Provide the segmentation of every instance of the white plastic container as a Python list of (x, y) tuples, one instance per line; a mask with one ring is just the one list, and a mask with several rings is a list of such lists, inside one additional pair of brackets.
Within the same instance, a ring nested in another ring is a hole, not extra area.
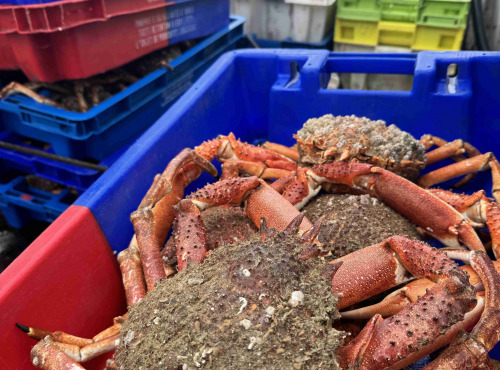
[(257, 38), (281, 41), (287, 39), (291, 39), (298, 42), (305, 42), (316, 43), (320, 42), (333, 30), (334, 22), (334, 6), (335, 0), (231, 0), (231, 13), (243, 16), (248, 20), (245, 23), (245, 33), (251, 34), (255, 34)]
[[(403, 91), (411, 91), (413, 82), (413, 75), (385, 74), (348, 73), (344, 73), (340, 75), (340, 81), (344, 89), (363, 90), (380, 90)], [(357, 53), (409, 53), (413, 51), (409, 48), (386, 46), (372, 46), (354, 45), (343, 43), (334, 43), (334, 51), (338, 52)]]

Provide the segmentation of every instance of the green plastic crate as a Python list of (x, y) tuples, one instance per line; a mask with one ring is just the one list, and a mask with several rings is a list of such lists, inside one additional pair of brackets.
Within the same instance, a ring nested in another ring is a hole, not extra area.
[(391, 21), (410, 22), (415, 23), (417, 20), (422, 1), (418, 0), (378, 0), (381, 8), (381, 20), (387, 21)]
[(432, 26), (460, 28), (466, 27), (470, 4), (470, 0), (463, 1), (431, 0), (425, 0), (420, 12), (417, 22), (419, 24)]
[(338, 0), (337, 9), (337, 17), (344, 19), (360, 20), (369, 21), (377, 21), (381, 19), (381, 10), (379, 5), (378, 0)]

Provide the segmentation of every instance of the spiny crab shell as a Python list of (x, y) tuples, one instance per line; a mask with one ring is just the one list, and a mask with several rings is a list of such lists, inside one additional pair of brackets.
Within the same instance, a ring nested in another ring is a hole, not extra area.
[(318, 238), (328, 253), (325, 260), (333, 260), (344, 256), (355, 251), (380, 242), (392, 236), (399, 235), (404, 235), (417, 240), (421, 240), (421, 235), (413, 223), (379, 200), (367, 194), (360, 195), (338, 194), (321, 194), (313, 199), (303, 210), (304, 215), (312, 222), (316, 222), (319, 218), (323, 217), (322, 226)]
[(318, 259), (303, 261), (298, 256), (305, 246), (297, 237), (280, 234), (262, 241), (258, 239), (222, 246), (209, 255), (203, 264), (191, 264), (172, 278), (161, 282), (141, 301), (130, 308), (129, 316), (121, 330), (121, 343), (115, 354), (116, 364), (122, 369), (153, 368), (191, 369), (203, 366), (228, 369), (255, 368), (283, 368), (291, 369), (306, 368), (327, 369), (338, 368), (336, 350), (342, 343), (345, 334), (332, 328), (332, 321), (338, 317), (337, 300), (331, 290), (331, 265), (326, 265)]
[(336, 161), (351, 161), (369, 163), (388, 170), (411, 180), (416, 179), (421, 171), (425, 166), (426, 159), (424, 146), (410, 134), (401, 130), (394, 125), (387, 126), (385, 122), (381, 120), (373, 121), (365, 117), (347, 116), (335, 116), (328, 114), (321, 117), (309, 119), (295, 136), (301, 164), (307, 166)]

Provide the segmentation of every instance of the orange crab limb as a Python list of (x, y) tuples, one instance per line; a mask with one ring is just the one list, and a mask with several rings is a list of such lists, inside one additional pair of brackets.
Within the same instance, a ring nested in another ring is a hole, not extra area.
[(207, 243), (206, 230), (201, 218), (200, 211), (193, 201), (187, 200), (182, 200), (176, 208), (176, 221), (174, 225), (173, 233), (174, 241), (177, 247), (177, 265), (178, 271), (183, 270), (187, 263), (200, 263), (204, 260), (207, 250)]
[[(399, 312), (387, 319), (380, 321), (380, 315), (376, 315), (358, 337), (339, 350), (339, 355), (347, 359), (342, 365), (343, 369), (355, 364), (360, 369), (401, 368), (449, 343), (460, 329), (468, 329), (479, 319), (484, 309), (492, 299), (487, 296), (497, 296), (500, 284), (484, 278), (484, 275), (498, 275), (491, 262), (486, 267), (473, 265), (474, 269), (486, 284), (486, 299), (476, 299), (473, 289), (467, 280), (467, 274), (441, 253), (437, 251), (434, 256), (427, 254), (427, 262), (421, 263), (421, 254), (414, 255), (406, 245), (402, 251), (405, 258), (405, 265), (411, 265), (412, 272), (427, 272), (428, 278), (438, 282), (413, 303), (409, 304)], [(487, 261), (485, 252), (467, 252), (473, 261), (477, 256)], [(496, 325), (500, 324), (497, 320)]]
[(261, 146), (264, 148), (275, 152), (285, 156), (297, 162), (301, 159), (298, 152), (296, 148), (292, 148), (279, 144), (270, 142), (266, 142)]
[(68, 370), (85, 369), (77, 363), (70, 357), (56, 346), (51, 338), (47, 337), (42, 340), (32, 348), (31, 355), (31, 360), (34, 365), (43, 369), (50, 370), (59, 370), (66, 369)]
[(278, 179), (290, 175), (291, 171), (283, 169), (269, 167), (263, 163), (255, 162), (230, 160), (224, 162), (222, 167), (223, 171), (222, 175), (222, 179), (225, 179), (237, 177), (241, 174), (253, 176), (256, 176), (262, 179)]
[[(254, 176), (246, 178), (235, 178), (221, 181), (208, 185), (192, 194), (185, 200), (181, 201), (177, 209), (178, 216), (174, 228), (174, 238), (177, 251), (178, 270), (182, 270), (190, 262), (199, 263), (203, 261), (206, 255), (206, 231), (199, 212), (209, 207), (229, 204), (234, 205), (246, 204), (245, 210), (248, 216), (257, 227), (261, 227), (261, 221), (263, 217), (268, 221), (269, 227), (279, 230), (283, 230), (295, 219), (302, 214), (279, 194), (262, 180)], [(304, 216), (300, 221), (299, 229), (304, 232), (315, 228)]]
[(445, 202), (413, 183), (395, 174), (380, 168), (361, 163), (334, 162), (316, 166), (311, 169), (307, 170), (309, 193), (313, 192), (323, 183), (339, 183), (362, 190), (382, 200), (389, 206), (422, 228), (426, 232), (450, 247), (461, 248), (461, 243), (473, 250), (484, 250), (482, 243), (472, 227), (461, 214)]
[(463, 215), (474, 227), (481, 227), (488, 226), (492, 241), (492, 249), (496, 259), (500, 258), (500, 204), (489, 199), (485, 196), (485, 192), (481, 190), (471, 195), (457, 194), (449, 191), (438, 189), (428, 189), (430, 193), (438, 197), (450, 205)]
[(141, 300), (146, 296), (146, 292), (145, 283), (142, 270), (142, 266), (137, 249), (129, 247), (118, 254), (117, 258), (119, 263), (128, 306), (131, 306)]
[(437, 169), (422, 176), (418, 179), (418, 184), (423, 187), (427, 188), (439, 183), (464, 175), (476, 172), (484, 171), (489, 169), (489, 162), (495, 160), (493, 153), (489, 152), (484, 154), (466, 159), (462, 161)]
[(464, 143), (460, 138), (455, 141), (448, 143), (433, 150), (425, 154), (427, 158), (426, 165), (428, 166), (442, 160), (461, 154), (465, 152)]
[(205, 142), (198, 146), (194, 149), (196, 153), (209, 160), (216, 157), (219, 161), (224, 162), (228, 160), (240, 161), (259, 162), (265, 164), (269, 167), (282, 169), (291, 171), (297, 168), (296, 162), (286, 156), (271, 150), (249, 144), (236, 139), (233, 133), (226, 136), (220, 136), (215, 139)]
[(78, 346), (64, 343), (54, 342), (53, 344), (70, 357), (74, 362), (80, 363), (88, 361), (103, 354), (107, 353), (114, 350), (119, 345), (120, 341), (119, 334), (115, 335), (96, 342), (94, 342), (83, 347)]

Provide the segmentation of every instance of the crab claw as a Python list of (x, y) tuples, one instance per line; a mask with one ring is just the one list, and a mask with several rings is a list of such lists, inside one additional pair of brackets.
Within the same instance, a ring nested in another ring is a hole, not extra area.
[[(361, 369), (401, 368), (449, 343), (460, 330), (470, 328), (478, 319), (484, 308), (484, 300), (480, 296), (477, 301), (474, 291), (468, 281), (467, 274), (450, 260), (441, 252), (433, 251), (429, 247), (417, 254), (409, 252), (404, 257), (405, 266), (410, 264), (413, 273), (422, 272), (438, 284), (426, 289), (426, 293), (391, 317), (383, 320), (380, 315), (376, 314), (357, 337), (339, 350), (339, 355), (342, 360), (341, 367), (346, 368), (355, 364)], [(472, 256), (481, 255), (487, 258), (483, 252), (469, 252)], [(486, 302), (492, 293), (487, 288), (486, 295)], [(479, 276), (483, 274), (477, 267), (473, 266)], [(496, 284), (494, 296), (499, 295), (496, 291), (500, 285)], [(403, 251), (407, 251), (412, 248), (408, 244)], [(493, 266), (490, 261), (491, 266), (488, 266), (488, 274)], [(500, 324), (498, 320), (493, 324)], [(487, 286), (494, 281), (489, 281)], [(333, 280), (337, 278), (339, 271)]]
[(484, 250), (484, 247), (476, 233), (465, 217), (445, 202), (411, 182), (395, 174), (380, 168), (361, 163), (335, 162), (316, 166), (311, 169), (307, 170), (308, 185), (309, 193), (315, 192), (322, 183), (337, 183), (360, 189), (378, 198), (395, 210), (422, 228), (425, 232), (439, 240), (444, 244), (451, 247), (458, 248), (463, 244), (472, 250)]
[(500, 275), (495, 269), (494, 265), (484, 252), (472, 252), (470, 255), (470, 263), (484, 284), (486, 292), (485, 301), (485, 308), (478, 323), (469, 334), (462, 332), (438, 358), (426, 367), (426, 369), (473, 368), (494, 368), (489, 359), (488, 353), (500, 340), (500, 332), (498, 329), (500, 326)]
[(354, 252), (331, 262), (332, 264), (342, 260), (343, 264), (332, 281), (332, 291), (339, 296), (338, 306), (339, 310), (361, 301), (407, 281), (414, 277), (425, 277), (435, 282), (450, 276), (456, 276), (466, 284), (468, 276), (452, 261), (442, 252), (424, 243), (401, 236), (394, 236), (382, 242)]

